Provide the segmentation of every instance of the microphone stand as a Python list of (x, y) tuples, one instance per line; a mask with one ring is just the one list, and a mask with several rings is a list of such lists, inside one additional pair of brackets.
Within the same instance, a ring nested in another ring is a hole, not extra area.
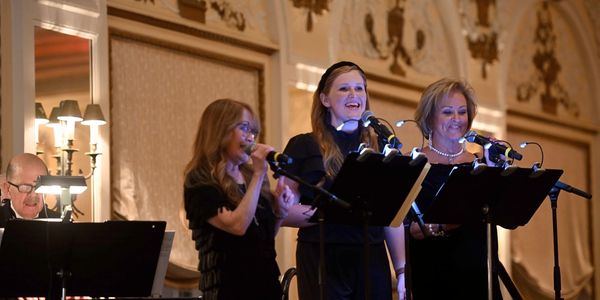
[[(318, 194), (311, 206), (319, 208), (329, 203), (334, 203), (344, 209), (351, 209), (351, 205), (347, 202), (339, 198), (321, 187), (309, 183), (297, 176), (280, 167), (276, 162), (268, 161), (272, 171), (278, 176), (282, 175), (306, 187), (310, 188)], [(317, 215), (319, 230), (319, 257), (319, 292), (321, 300), (326, 300), (325, 289), (326, 280), (325, 255), (325, 214), (324, 209), (317, 209)]]
[(591, 199), (592, 195), (588, 193), (573, 187), (558, 180), (548, 194), (551, 201), (552, 217), (553, 239), (554, 264), (553, 273), (553, 280), (555, 295), (555, 300), (562, 300), (561, 293), (561, 273), (559, 263), (558, 233), (557, 232), (557, 207), (558, 195), (560, 190), (564, 190), (570, 193), (572, 193), (587, 199)]

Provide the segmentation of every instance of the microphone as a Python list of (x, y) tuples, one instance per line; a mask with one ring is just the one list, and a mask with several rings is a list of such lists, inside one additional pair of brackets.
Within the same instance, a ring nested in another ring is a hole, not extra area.
[(575, 194), (584, 198), (591, 199), (592, 195), (584, 191), (578, 189), (560, 181), (557, 181), (554, 186), (555, 188), (564, 190), (570, 193), (571, 193)]
[(399, 149), (402, 147), (402, 143), (398, 139), (386, 126), (382, 125), (372, 112), (367, 110), (363, 112), (361, 116), (361, 120), (365, 127), (370, 126), (374, 129), (378, 136), (385, 139), (385, 141), (389, 144), (394, 148)]
[[(287, 155), (286, 154), (275, 151), (271, 151), (266, 155), (266, 160), (270, 162), (274, 162), (284, 164), (291, 164), (293, 163), (293, 159)], [(256, 148), (256, 144), (252, 143), (254, 144), (249, 144), (245, 146), (244, 151), (247, 155), (250, 155)]]
[(476, 143), (487, 148), (491, 155), (498, 154), (502, 154), (506, 156), (504, 157), (509, 157), (518, 160), (522, 160), (522, 155), (516, 151), (511, 148), (496, 142), (491, 141), (489, 138), (482, 136), (478, 134), (475, 131), (471, 130), (464, 135), (464, 139), (472, 143)]

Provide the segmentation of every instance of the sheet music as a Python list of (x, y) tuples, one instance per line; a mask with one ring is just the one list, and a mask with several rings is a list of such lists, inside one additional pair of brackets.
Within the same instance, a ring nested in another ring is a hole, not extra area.
[(167, 230), (164, 234), (156, 270), (151, 293), (152, 297), (161, 297), (163, 288), (171, 250), (174, 238), (175, 232), (174, 230)]

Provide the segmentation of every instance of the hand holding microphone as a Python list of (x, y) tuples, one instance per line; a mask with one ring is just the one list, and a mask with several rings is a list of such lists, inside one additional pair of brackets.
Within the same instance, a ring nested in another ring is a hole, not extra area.
[(247, 145), (244, 150), (246, 154), (251, 155), (254, 151), (258, 150), (258, 148), (263, 146), (268, 147), (265, 158), (266, 161), (284, 164), (291, 164), (293, 163), (293, 159), (287, 155), (273, 150), (273, 148), (269, 146), (264, 144), (259, 144), (253, 143)]

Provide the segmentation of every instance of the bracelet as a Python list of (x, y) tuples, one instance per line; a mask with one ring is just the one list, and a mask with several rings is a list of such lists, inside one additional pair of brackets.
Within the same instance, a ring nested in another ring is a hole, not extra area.
[(401, 267), (397, 269), (395, 269), (396, 278), (400, 275), (405, 273), (405, 267)]
[(279, 215), (274, 213), (275, 219), (280, 220), (285, 219), (287, 216), (287, 214), (283, 215)]

